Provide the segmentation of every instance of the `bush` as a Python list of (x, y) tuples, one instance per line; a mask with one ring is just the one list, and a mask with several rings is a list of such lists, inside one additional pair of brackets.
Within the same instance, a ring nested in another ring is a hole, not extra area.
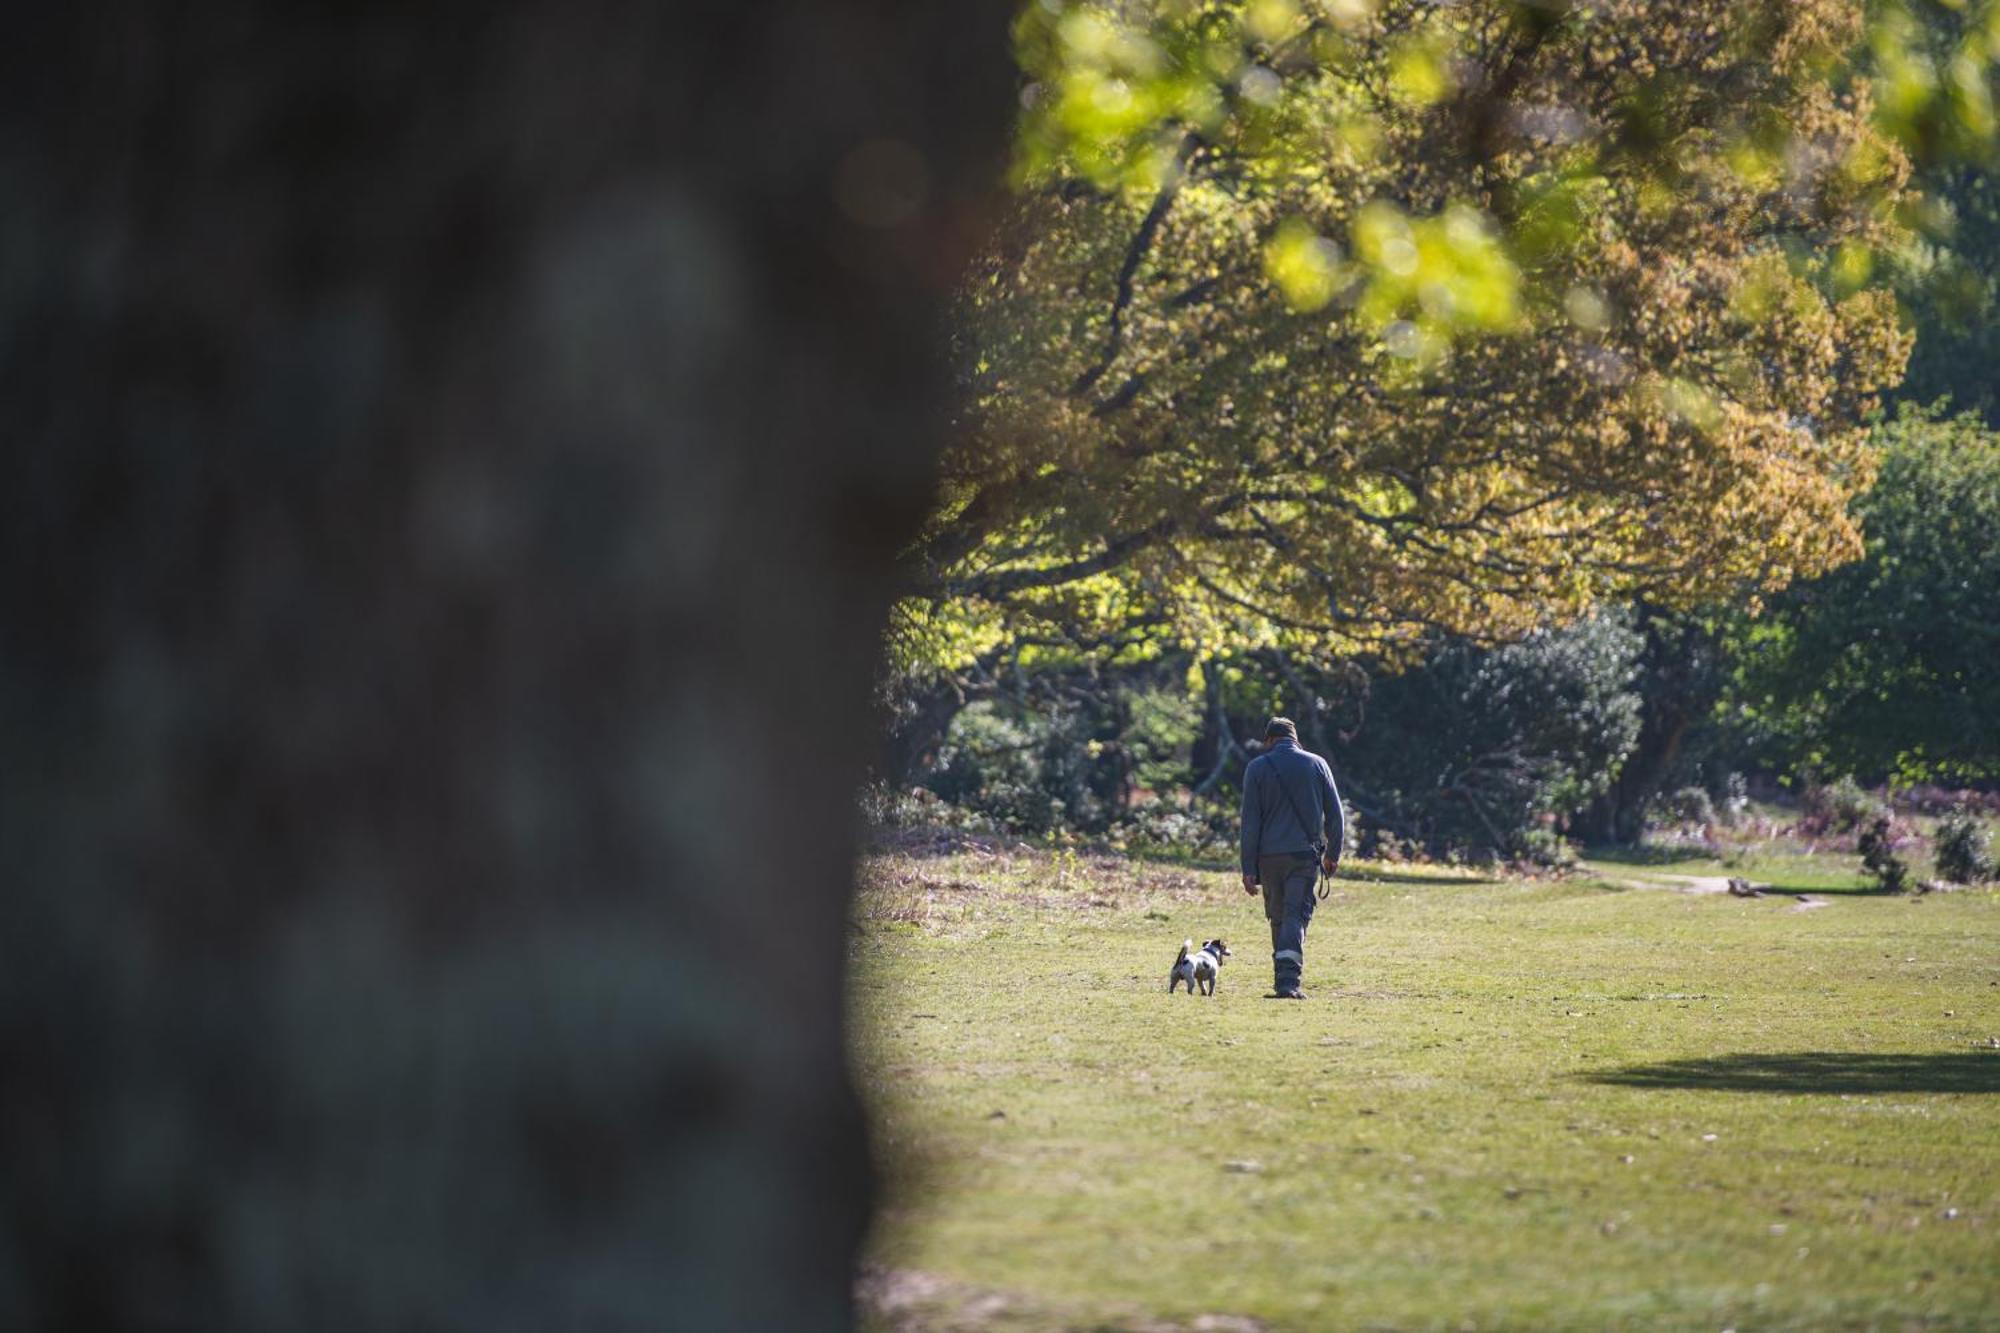
[(1733, 825), (1748, 812), (1750, 801), (1748, 781), (1740, 771), (1730, 771), (1725, 777), (1721, 813), (1725, 823)]
[(1874, 815), (1863, 825), (1857, 842), (1864, 868), (1882, 891), (1900, 893), (1907, 891), (1910, 885), (1910, 872), (1908, 864), (1896, 851), (1899, 842), (1892, 818), (1885, 810)]
[(1944, 816), (1934, 834), (1934, 859), (1939, 876), (1954, 883), (1971, 884), (1987, 882), (1995, 878), (1995, 866), (1990, 850), (1990, 835), (1978, 819), (1962, 807)]
[(1968, 814), (2000, 817), (2000, 792), (1946, 787), (1930, 783), (1916, 783), (1900, 790), (1897, 805), (1904, 810), (1927, 815), (1941, 816), (1960, 811)]
[(1623, 615), (1604, 615), (1491, 650), (1455, 640), (1441, 640), (1421, 667), (1373, 681), (1353, 710), (1363, 721), (1335, 750), (1337, 772), (1383, 827), (1439, 856), (1455, 851), (1479, 858), (1554, 855), (1551, 829), (1530, 848), (1529, 836), (1581, 808), (1607, 787), (1638, 738), (1640, 701), (1632, 685), (1641, 639)]
[(1202, 716), (1199, 698), (1182, 689), (1155, 688), (1131, 693), (1127, 704), (1129, 720), (1118, 737), (1132, 758), (1132, 778), (1139, 787), (1152, 791), (1163, 791), (1191, 785), (1188, 757), (1202, 729)]
[(1125, 671), (1099, 672), (1067, 667), (1010, 674), (1003, 694), (968, 704), (953, 715), (924, 784), (947, 802), (980, 813), (1009, 830), (1038, 835), (1064, 831), (1104, 834), (1153, 802), (1155, 794), (1183, 789), (1189, 781), (1189, 753), (1200, 730), (1200, 703), (1158, 663)]
[(1800, 831), (1809, 834), (1843, 834), (1857, 830), (1879, 817), (1887, 820), (1888, 812), (1884, 804), (1860, 786), (1852, 776), (1843, 776), (1830, 785), (1809, 784), (1803, 797)]
[(1109, 836), (1129, 849), (1185, 856), (1213, 853), (1218, 849), (1233, 850), (1237, 834), (1237, 819), (1234, 812), (1221, 809), (1184, 809), (1157, 804), (1130, 812), (1110, 827)]
[(1516, 859), (1518, 863), (1537, 868), (1562, 871), (1572, 869), (1578, 865), (1579, 859), (1574, 846), (1553, 828), (1537, 826), (1527, 829), (1517, 840)]
[(1725, 859), (1729, 850), (1706, 830), (1697, 834), (1673, 833), (1662, 836), (1648, 836), (1645, 846), (1650, 855), (1661, 860)]
[(1007, 827), (1031, 833), (1045, 833), (1063, 822), (1065, 772), (1048, 770), (1042, 761), (1056, 730), (1046, 719), (988, 702), (970, 705), (954, 719), (937, 768), (926, 784), (947, 802), (989, 816)]
[(1421, 843), (1404, 838), (1391, 828), (1361, 817), (1350, 816), (1349, 828), (1356, 841), (1356, 855), (1362, 858), (1389, 863), (1405, 863), (1423, 859), (1424, 851)]
[(1655, 816), (1672, 826), (1692, 826), (1706, 828), (1718, 822), (1717, 813), (1710, 795), (1706, 789), (1696, 786), (1689, 786), (1660, 797), (1655, 801)]

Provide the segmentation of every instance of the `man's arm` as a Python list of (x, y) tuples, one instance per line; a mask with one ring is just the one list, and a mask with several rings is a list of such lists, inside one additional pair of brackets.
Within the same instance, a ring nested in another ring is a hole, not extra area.
[(1321, 794), (1328, 804), (1326, 817), (1327, 859), (1336, 865), (1344, 854), (1346, 836), (1346, 824), (1344, 808), (1332, 776), (1330, 766), (1321, 758), (1317, 764), (1325, 788)]
[(1261, 757), (1246, 767), (1243, 779), (1243, 792), (1240, 819), (1240, 853), (1242, 880), (1246, 893), (1255, 893), (1257, 885), (1256, 861), (1261, 835), (1261, 803), (1257, 795), (1255, 777)]

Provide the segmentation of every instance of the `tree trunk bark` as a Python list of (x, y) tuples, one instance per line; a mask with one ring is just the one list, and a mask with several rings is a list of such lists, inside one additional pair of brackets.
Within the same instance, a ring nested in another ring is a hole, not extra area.
[(906, 790), (922, 781), (937, 759), (954, 719), (971, 700), (956, 683), (942, 679), (911, 692), (911, 697), (888, 718), (881, 729), (881, 778), (895, 789)]
[(1716, 636), (1696, 616), (1672, 614), (1641, 607), (1638, 624), (1646, 637), (1640, 660), (1641, 726), (1637, 743), (1608, 790), (1587, 807), (1578, 821), (1579, 830), (1587, 842), (1635, 845), (1643, 839), (1646, 807), (1674, 771), (1690, 728), (1713, 708), (1720, 689)]
[(1012, 97), (1003, 5), (900, 0), (303, 7), (125, 2), (37, 8), (0, 46), (0, 430), (0, 627), (0, 851), (9, 872), (0, 932), (0, 1327), (66, 1329), (841, 1328), (870, 1195), (863, 1122), (847, 1074), (841, 1016), (854, 783), (871, 751), (869, 689), (896, 553), (920, 519), (946, 414), (941, 328), (948, 289), (979, 229)]
[(1281, 649), (1272, 651), (1272, 658), (1286, 681), (1289, 692), (1291, 715), (1300, 730), (1302, 742), (1315, 754), (1325, 757), (1331, 752), (1322, 723), (1318, 694), (1307, 683), (1288, 653)]
[(1646, 808), (1679, 758), (1681, 745), (1691, 719), (1649, 705), (1643, 712), (1640, 740), (1607, 791), (1588, 805), (1580, 818), (1580, 830), (1586, 842), (1635, 846), (1643, 839)]

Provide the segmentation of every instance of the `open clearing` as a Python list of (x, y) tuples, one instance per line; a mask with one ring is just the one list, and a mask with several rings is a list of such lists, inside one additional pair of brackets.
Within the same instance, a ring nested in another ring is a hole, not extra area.
[[(1361, 866), (1345, 872), (1311, 927), (1305, 1004), (1269, 1002), (1268, 927), (1229, 869), (976, 847), (946, 855), (880, 855), (866, 862), (852, 949), (857, 1060), (890, 1186), (862, 1298), (874, 1327), (901, 1329), (1993, 1328), (2000, 1325), (2000, 895), (1982, 890), (1899, 899), (1861, 892), (1850, 860), (1799, 882), (1825, 905), (1624, 887), (1671, 875), (1736, 874), (1713, 864), (1597, 867), (1567, 882), (1493, 881), (1442, 870)], [(1236, 949), (1214, 999), (1166, 996), (1166, 973), (1181, 939), (1216, 935)]]

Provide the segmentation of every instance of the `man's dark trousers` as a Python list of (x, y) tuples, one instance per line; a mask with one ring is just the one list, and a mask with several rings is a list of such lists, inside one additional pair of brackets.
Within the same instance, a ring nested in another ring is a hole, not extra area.
[(1320, 868), (1317, 858), (1310, 852), (1260, 856), (1257, 862), (1266, 913), (1272, 928), (1275, 989), (1280, 995), (1299, 988), (1302, 980), (1304, 937), (1316, 904), (1315, 889)]

